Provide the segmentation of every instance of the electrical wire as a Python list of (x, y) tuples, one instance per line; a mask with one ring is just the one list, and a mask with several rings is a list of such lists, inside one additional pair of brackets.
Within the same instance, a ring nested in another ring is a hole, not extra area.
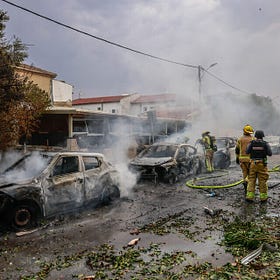
[(234, 86), (223, 80), (207, 70), (203, 68), (201, 69), (203, 70), (209, 75), (217, 80), (230, 87), (231, 87), (231, 88), (243, 93), (249, 94), (253, 94), (253, 93), (243, 90)]
[(64, 27), (87, 36), (91, 37), (104, 42), (127, 50), (136, 53), (152, 58), (170, 63), (192, 68), (198, 68), (198, 66), (179, 62), (163, 58), (134, 49), (118, 43), (110, 41), (101, 37), (96, 36), (89, 33), (76, 28), (58, 21), (38, 13), (31, 10), (18, 5), (11, 2), (10, 1), (2, 0), (4, 2), (11, 5), (37, 16), (47, 20)]
[(183, 63), (176, 61), (164, 58), (157, 56), (138, 50), (129, 47), (112, 41), (106, 39), (98, 36), (93, 35), (89, 33), (76, 28), (58, 21), (38, 13), (31, 10), (18, 5), (6, 0), (1, 0), (1, 1), (20, 9), (39, 17), (47, 20), (54, 23), (66, 28), (67, 28), (79, 33), (93, 38), (104, 42), (129, 51), (142, 55), (155, 59), (166, 62), (182, 66), (196, 69), (200, 70), (201, 69), (209, 75), (217, 80), (233, 89), (243, 93), (249, 94), (253, 94), (249, 92), (236, 87), (223, 80), (199, 65), (195, 65)]

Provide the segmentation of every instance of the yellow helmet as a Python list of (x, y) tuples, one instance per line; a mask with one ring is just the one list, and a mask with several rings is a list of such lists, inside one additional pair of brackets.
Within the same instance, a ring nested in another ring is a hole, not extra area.
[(244, 126), (243, 131), (245, 134), (253, 134), (254, 132), (254, 130), (250, 125), (246, 124), (248, 125)]
[(210, 132), (208, 131), (204, 131), (202, 134), (202, 136), (204, 136), (208, 134), (210, 134)]

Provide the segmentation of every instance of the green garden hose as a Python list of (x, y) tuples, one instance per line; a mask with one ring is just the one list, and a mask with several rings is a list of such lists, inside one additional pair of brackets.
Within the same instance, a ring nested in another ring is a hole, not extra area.
[[(218, 175), (210, 176), (199, 178), (194, 178), (186, 182), (186, 186), (187, 186), (191, 188), (202, 189), (217, 189), (228, 188), (236, 186), (242, 183), (243, 183), (243, 179), (226, 185), (197, 185), (196, 183), (199, 181), (221, 177), (227, 175), (225, 174), (222, 174)], [(280, 165), (278, 165), (274, 167), (268, 172), (279, 172), (280, 170)]]

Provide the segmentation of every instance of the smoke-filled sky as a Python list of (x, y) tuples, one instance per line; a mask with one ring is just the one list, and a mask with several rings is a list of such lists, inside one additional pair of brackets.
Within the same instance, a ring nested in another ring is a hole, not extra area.
[[(229, 85), (225, 84), (206, 73), (202, 77), (202, 94), (219, 95), (229, 91), (242, 95), (246, 92), (267, 96), (277, 99), (279, 95), (280, 81), (279, 77), (280, 69), (279, 57), (280, 35), (280, 0), (79, 0), (27, 0), (11, 0), (10, 2), (90, 34), (147, 54), (182, 63), (207, 68), (214, 63), (218, 63), (209, 69), (210, 72)], [(10, 5), (0, 0), (0, 9), (7, 11), (10, 19), (6, 27), (6, 37), (10, 40), (14, 34), (29, 46), (27, 63), (57, 73), (57, 79), (65, 81), (74, 86), (74, 98), (131, 93), (151, 94), (170, 93), (192, 97), (198, 97), (198, 69), (169, 63), (131, 52), (66, 28)], [(230, 87), (236, 87), (239, 91)]]

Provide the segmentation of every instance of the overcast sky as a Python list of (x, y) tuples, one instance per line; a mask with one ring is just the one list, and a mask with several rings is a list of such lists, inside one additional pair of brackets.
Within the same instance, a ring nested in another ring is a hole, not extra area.
[[(243, 91), (276, 98), (280, 95), (280, 0), (58, 0), (9, 0), (13, 3), (88, 33), (145, 53), (182, 63), (207, 68), (214, 63), (218, 63), (208, 70), (225, 82)], [(62, 80), (74, 86), (75, 97), (89, 97), (137, 92), (143, 94), (175, 93), (179, 95), (198, 98), (198, 73), (197, 69), (159, 61), (106, 43), (70, 30), (10, 5), (0, 0), (0, 9), (7, 11), (10, 19), (6, 27), (6, 36), (9, 40), (14, 34), (29, 46), (27, 63), (43, 69), (57, 73), (57, 79)], [(202, 78), (202, 93), (206, 95), (222, 95), (229, 91), (238, 94), (245, 94), (228, 86), (206, 74)]]

